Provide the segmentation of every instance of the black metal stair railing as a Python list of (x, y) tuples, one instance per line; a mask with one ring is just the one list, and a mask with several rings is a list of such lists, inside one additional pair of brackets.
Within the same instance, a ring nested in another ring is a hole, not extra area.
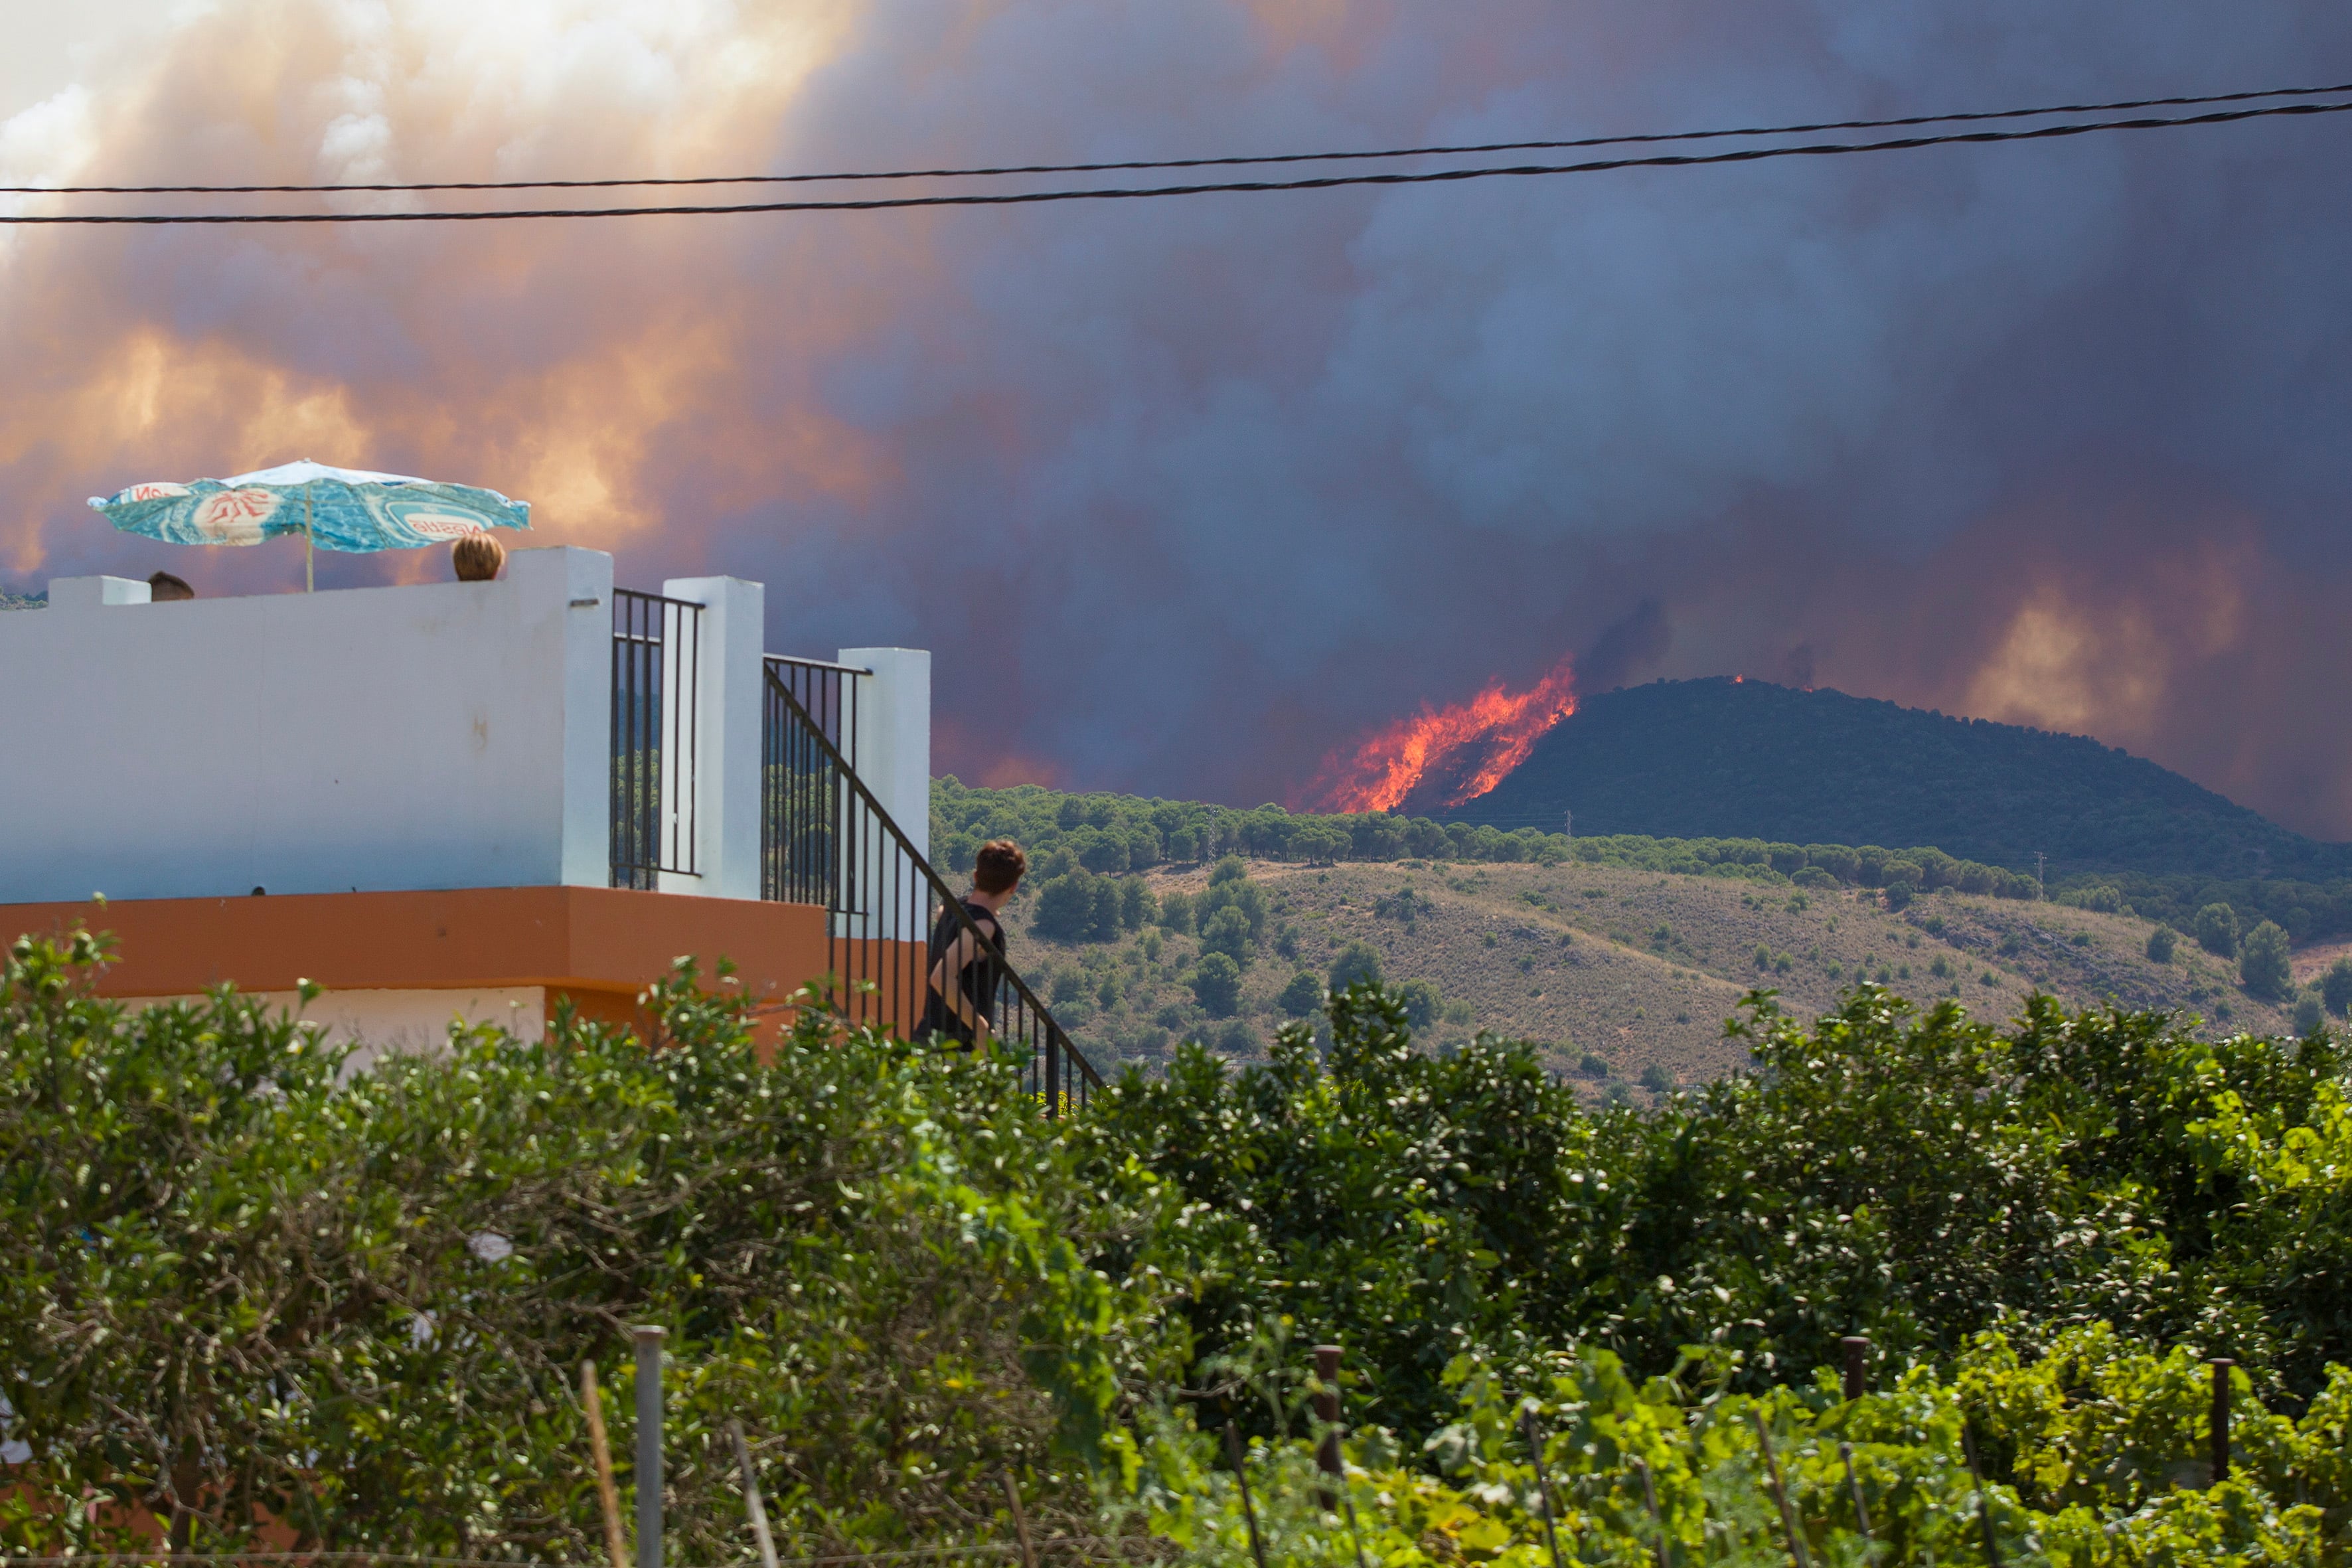
[(613, 887), (656, 890), (661, 874), (698, 875), (697, 839), (698, 689), (702, 605), (631, 590), (614, 590), (612, 653), (610, 754), (610, 880)]
[(763, 670), (761, 895), (768, 900), (818, 905), (828, 912), (828, 966), (836, 986), (834, 1002), (846, 1018), (914, 1037), (923, 1026), (930, 987), (928, 942), (935, 921), (948, 913), (992, 962), (1001, 978), (987, 1022), (994, 1035), (1024, 1058), (1024, 1085), (1052, 1116), (1083, 1105), (1104, 1080), (995, 945), (982, 934), (963, 904), (851, 768), (845, 748), (855, 744), (856, 670), (835, 665), (770, 658)]

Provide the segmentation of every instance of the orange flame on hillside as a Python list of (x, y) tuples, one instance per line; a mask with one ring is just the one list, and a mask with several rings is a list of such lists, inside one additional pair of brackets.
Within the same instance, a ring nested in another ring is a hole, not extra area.
[(1487, 794), (1524, 760), (1540, 737), (1576, 709), (1572, 664), (1565, 658), (1535, 687), (1515, 695), (1496, 679), (1471, 700), (1435, 710), (1425, 705), (1418, 714), (1391, 723), (1360, 744), (1351, 755), (1328, 758), (1312, 791), (1318, 809), (1330, 812), (1386, 812), (1401, 805), (1435, 771), (1475, 763), (1449, 794), (1444, 805), (1454, 807)]

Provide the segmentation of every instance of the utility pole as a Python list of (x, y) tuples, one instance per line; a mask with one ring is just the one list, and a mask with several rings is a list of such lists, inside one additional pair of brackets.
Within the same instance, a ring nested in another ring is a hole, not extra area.
[(2036, 876), (2037, 885), (2037, 900), (2046, 900), (2046, 888), (2044, 877), (2045, 858), (2042, 852), (2036, 850), (2037, 872)]

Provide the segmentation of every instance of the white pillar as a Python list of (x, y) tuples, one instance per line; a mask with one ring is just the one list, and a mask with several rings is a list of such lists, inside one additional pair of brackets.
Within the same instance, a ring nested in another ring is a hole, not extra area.
[(47, 600), (50, 611), (91, 609), (105, 606), (151, 603), (152, 586), (144, 581), (101, 575), (49, 580)]
[(519, 614), (531, 622), (560, 626), (563, 647), (562, 820), (559, 879), (562, 885), (604, 887), (610, 885), (611, 707), (613, 560), (609, 553), (574, 547), (520, 549), (509, 555), (502, 586), (520, 598)]
[(662, 876), (661, 890), (748, 900), (760, 898), (761, 704), (764, 617), (764, 585), (729, 576), (666, 580), (664, 595), (703, 605), (697, 683), (695, 783), (697, 877)]
[[(856, 678), (856, 725), (846, 752), (850, 765), (919, 855), (929, 859), (930, 717), (930, 655), (927, 650), (872, 647), (842, 649), (839, 663), (870, 670), (871, 675)], [(868, 907), (882, 916), (873, 933), (920, 942), (927, 938), (931, 891), (914, 867), (885, 853), (869, 872), (888, 879), (867, 894)]]
[(930, 654), (928, 650), (884, 647), (840, 649), (838, 662), (872, 670), (872, 676), (859, 679), (857, 726), (848, 757), (850, 765), (916, 848), (927, 860), (930, 784)]

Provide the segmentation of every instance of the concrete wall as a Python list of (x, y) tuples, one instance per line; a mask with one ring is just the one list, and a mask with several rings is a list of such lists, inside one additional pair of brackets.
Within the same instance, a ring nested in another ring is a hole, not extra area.
[(927, 650), (884, 647), (841, 648), (836, 656), (840, 664), (871, 670), (861, 691), (858, 726), (847, 762), (915, 847), (928, 858), (931, 727), (930, 653)]
[(697, 876), (661, 875), (659, 890), (756, 900), (760, 896), (764, 588), (757, 583), (725, 577), (667, 579), (662, 595), (703, 605), (695, 732), (698, 753), (692, 773), (696, 794)]
[[(548, 1012), (548, 991), (542, 986), (478, 990), (368, 990), (325, 993), (306, 1005), (297, 991), (254, 993), (254, 998), (272, 1009), (319, 1026), (326, 1042), (353, 1047), (344, 1065), (347, 1075), (367, 1068), (380, 1057), (394, 1055), (439, 1055), (446, 1052), (452, 1022), (469, 1026), (490, 1024), (532, 1044), (544, 1038)], [(138, 999), (135, 1007), (177, 1004), (202, 1007), (210, 1000), (200, 994)]]
[(594, 551), (551, 549), (516, 552), (502, 581), (147, 604), (145, 584), (89, 578), (52, 583), (50, 609), (0, 616), (0, 680), (7, 693), (8, 740), (0, 748), (0, 903), (241, 895), (606, 883), (611, 558)]

